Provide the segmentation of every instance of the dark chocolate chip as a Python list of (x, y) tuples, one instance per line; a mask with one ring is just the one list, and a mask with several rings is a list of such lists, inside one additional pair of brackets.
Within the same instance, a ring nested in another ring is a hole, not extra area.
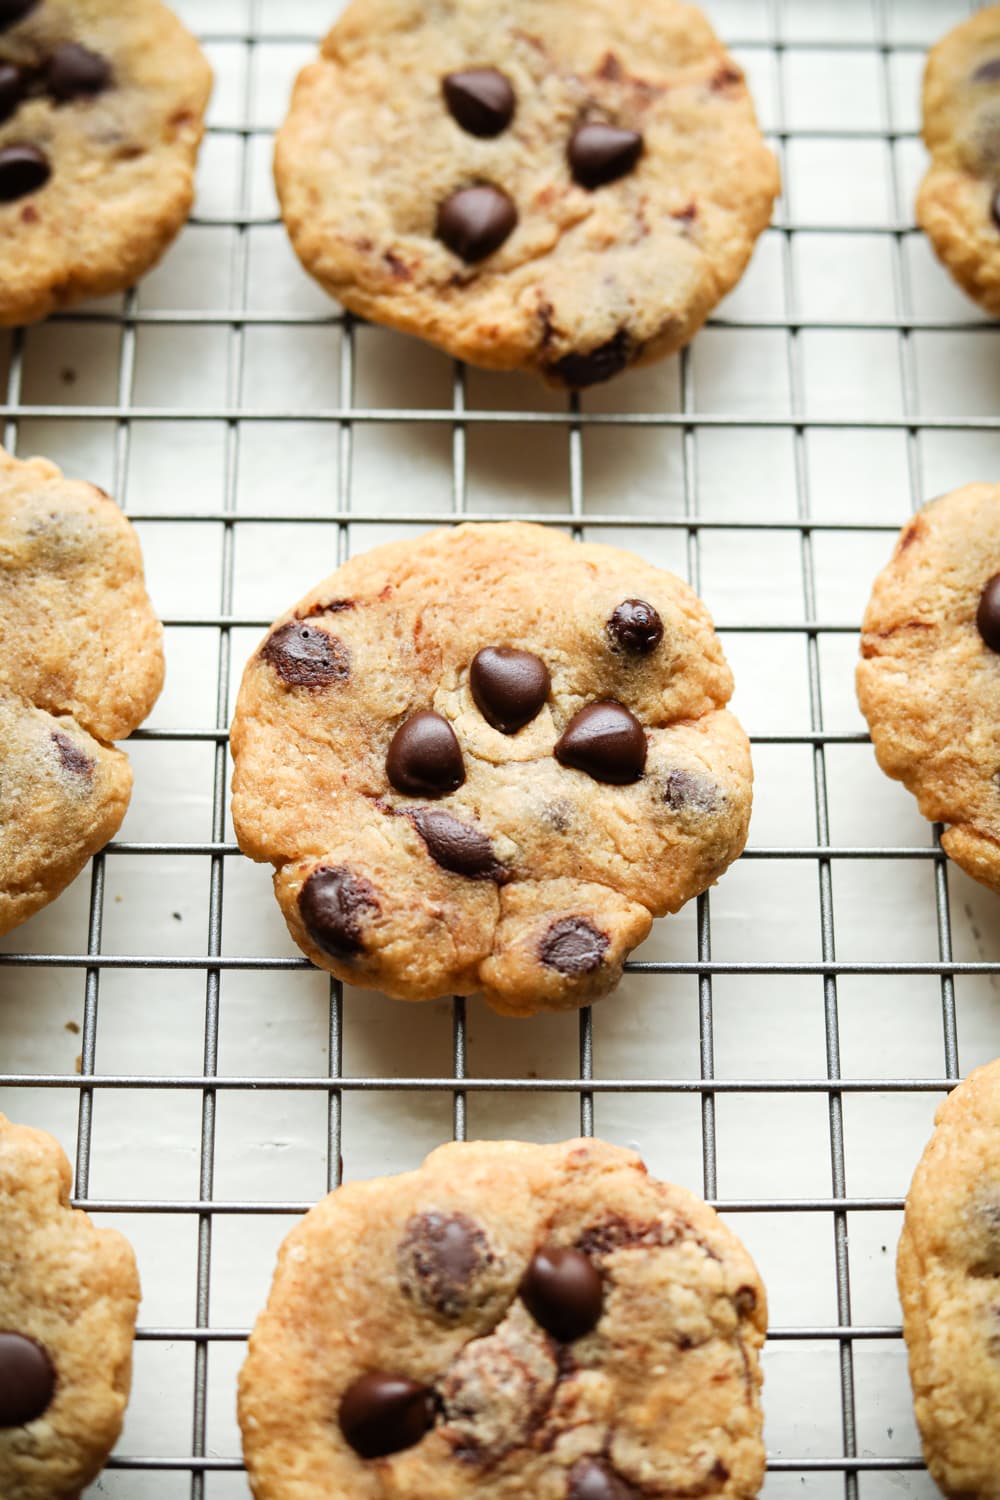
[(443, 79), (443, 90), (448, 109), (455, 120), (465, 131), (477, 137), (492, 138), (502, 133), (509, 125), (513, 117), (516, 105), (514, 90), (505, 75), (492, 67), (453, 72)]
[(90, 779), (94, 771), (94, 763), (69, 736), (60, 731), (53, 731), (52, 739), (63, 767), (68, 771), (83, 778)]
[(622, 785), (637, 781), (643, 775), (647, 751), (646, 735), (640, 723), (628, 709), (614, 701), (600, 701), (586, 706), (573, 717), (554, 749), (557, 760), (564, 766), (580, 770), (599, 782)]
[(51, 174), (51, 167), (45, 153), (31, 145), (9, 145), (0, 149), (0, 202), (10, 202), (39, 190), (48, 180)]
[(54, 1397), (57, 1379), (52, 1360), (44, 1348), (32, 1339), (17, 1333), (5, 1331), (0, 1333), (0, 1429), (20, 1427), (38, 1419), (47, 1411)]
[(543, 964), (565, 975), (575, 975), (593, 972), (601, 966), (609, 944), (609, 938), (583, 918), (567, 918), (551, 925), (540, 944), (540, 954)]
[(645, 601), (637, 599), (627, 599), (617, 606), (607, 623), (607, 629), (613, 640), (621, 649), (636, 655), (649, 655), (660, 643), (663, 636), (663, 625), (660, 615), (652, 605)]
[(527, 651), (504, 647), (488, 647), (478, 652), (472, 663), (470, 671), (470, 688), (477, 707), (491, 725), (504, 734), (514, 734), (537, 716), (545, 702), (550, 689), (550, 677), (547, 667), (539, 657)]
[(994, 223), (999, 230), (1000, 228), (1000, 188), (998, 188), (994, 194), (991, 203), (991, 212)]
[(635, 1500), (636, 1491), (616, 1474), (605, 1461), (593, 1458), (582, 1458), (570, 1470), (567, 1500)]
[(705, 813), (717, 811), (724, 799), (722, 792), (716, 783), (707, 777), (683, 770), (671, 770), (667, 775), (663, 784), (663, 801), (675, 812), (700, 812)]
[(448, 871), (475, 880), (492, 880), (500, 884), (505, 883), (508, 874), (495, 856), (490, 840), (481, 830), (441, 810), (429, 809), (412, 809), (407, 814), (422, 837), (431, 856), (439, 866)]
[(600, 1274), (586, 1255), (575, 1249), (547, 1245), (536, 1252), (525, 1273), (519, 1291), (521, 1299), (537, 1323), (560, 1342), (571, 1342), (593, 1331), (603, 1312), (603, 1286)]
[(991, 82), (1000, 81), (1000, 58), (994, 58), (979, 66), (973, 74), (971, 79), (971, 83)]
[(437, 235), (449, 249), (468, 263), (478, 262), (492, 254), (506, 241), (517, 225), (518, 214), (513, 200), (501, 190), (486, 184), (458, 190), (439, 207), (437, 222)]
[(400, 1277), (404, 1293), (428, 1305), (443, 1318), (452, 1319), (460, 1317), (465, 1309), (467, 1294), (474, 1278), (493, 1258), (484, 1232), (471, 1218), (461, 1213), (444, 1213), (433, 1211), (413, 1216), (408, 1222), (399, 1253)]
[(24, 96), (25, 83), (22, 73), (17, 67), (7, 64), (0, 64), (0, 123), (6, 120), (16, 111)]
[(463, 785), (465, 775), (461, 747), (449, 722), (440, 714), (430, 709), (419, 712), (403, 723), (392, 738), (386, 758), (386, 772), (392, 787), (405, 794), (439, 798)]
[(435, 1403), (433, 1393), (429, 1388), (400, 1375), (378, 1371), (361, 1376), (349, 1386), (341, 1401), (339, 1419), (341, 1430), (348, 1443), (363, 1458), (372, 1459), (386, 1456), (416, 1446), (435, 1423)]
[(1000, 652), (1000, 572), (987, 582), (980, 599), (977, 615), (977, 627), (986, 645), (995, 652)]
[(600, 122), (589, 122), (578, 127), (571, 138), (568, 153), (573, 176), (577, 183), (586, 188), (592, 190), (617, 180), (631, 172), (635, 167), (643, 151), (643, 138), (639, 133)]
[(0, 31), (7, 29), (21, 20), (37, 6), (40, 0), (0, 0)]
[(60, 102), (67, 102), (79, 96), (98, 94), (107, 88), (111, 81), (111, 67), (106, 58), (75, 42), (65, 42), (57, 45), (49, 58), (45, 76), (46, 85), (50, 93)]
[(353, 958), (363, 950), (362, 920), (379, 912), (380, 908), (376, 891), (370, 883), (345, 868), (320, 865), (310, 874), (299, 895), (299, 908), (306, 931), (318, 948), (332, 956), (344, 959)]
[(317, 689), (345, 680), (350, 676), (350, 653), (343, 641), (316, 626), (296, 621), (290, 621), (274, 630), (261, 648), (261, 655), (289, 686)]
[(624, 370), (629, 364), (633, 351), (632, 339), (625, 329), (621, 329), (607, 342), (587, 352), (574, 352), (564, 356), (549, 368), (549, 372), (569, 388), (580, 389), (609, 380)]

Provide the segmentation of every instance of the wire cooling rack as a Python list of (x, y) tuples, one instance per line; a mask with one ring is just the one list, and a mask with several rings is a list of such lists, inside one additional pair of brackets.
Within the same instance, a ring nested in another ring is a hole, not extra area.
[[(910, 1405), (892, 1268), (903, 1197), (939, 1098), (951, 1080), (1000, 1051), (997, 901), (949, 865), (906, 794), (879, 775), (852, 693), (857, 630), (871, 582), (909, 510), (933, 493), (998, 472), (998, 331), (953, 289), (911, 221), (921, 162), (917, 98), (925, 46), (968, 10), (947, 0), (731, 0), (706, 7), (749, 73), (762, 119), (782, 160), (786, 196), (744, 282), (682, 357), (567, 402), (526, 379), (463, 370), (418, 344), (343, 317), (297, 269), (276, 213), (268, 162), (291, 79), (330, 20), (327, 0), (188, 0), (181, 8), (209, 50), (218, 78), (194, 222), (138, 290), (8, 336), (0, 349), (5, 444), (23, 455), (39, 451), (115, 492), (141, 531), (152, 591), (166, 622), (169, 685), (149, 724), (133, 741), (137, 792), (120, 836), (60, 901), (0, 943), (0, 1108), (57, 1134), (76, 1161), (75, 1202), (131, 1236), (145, 1287), (132, 1402), (119, 1453), (91, 1493), (143, 1499), (246, 1496), (232, 1397), (246, 1333), (265, 1297), (277, 1245), (297, 1215), (339, 1179), (405, 1169), (451, 1135), (557, 1139), (583, 1130), (639, 1147), (654, 1170), (706, 1193), (748, 1242), (769, 1285), (773, 1326), (765, 1360), (769, 1496), (931, 1496)], [(526, 518), (627, 546), (686, 575), (711, 604), (738, 679), (736, 707), (753, 736), (758, 795), (748, 852), (715, 890), (654, 929), (613, 1000), (580, 1015), (502, 1022), (475, 1001), (408, 1008), (328, 982), (290, 946), (263, 871), (239, 857), (228, 821), (227, 722), (243, 662), (270, 620), (349, 553), (457, 516)]]

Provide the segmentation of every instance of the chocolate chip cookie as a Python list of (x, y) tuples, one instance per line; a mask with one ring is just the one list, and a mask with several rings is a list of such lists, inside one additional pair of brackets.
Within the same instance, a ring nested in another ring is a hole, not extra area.
[(685, 1190), (653, 1181), (635, 1154), (592, 1139), (545, 1146), (505, 1142), (446, 1145), (407, 1175), (342, 1187), (311, 1210), (282, 1246), (268, 1306), (257, 1322), (240, 1380), (239, 1413), (249, 1478), (256, 1500), (320, 1500), (332, 1495), (399, 1500), (641, 1500), (645, 1497), (753, 1497), (764, 1476), (758, 1355), (766, 1333), (766, 1295), (750, 1256), (710, 1208)]
[(740, 277), (769, 218), (780, 183), (776, 163), (762, 141), (743, 74), (697, 8), (671, 0), (622, 5), (615, 0), (354, 0), (323, 43), (320, 58), (302, 71), (276, 148), (275, 174), (284, 217), (300, 259), (330, 293), (355, 312), (427, 339), (456, 356), (490, 368), (537, 370), (553, 384), (579, 389), (682, 348)]
[(193, 198), (193, 173), (212, 81), (209, 66), (193, 37), (159, 0), (132, 0), (124, 7), (115, 0), (0, 0), (0, 324), (27, 323), (84, 298), (123, 290), (153, 265), (185, 221)]
[(949, 825), (941, 840), (946, 851), (969, 875), (1000, 893), (1000, 485), (972, 484), (928, 504), (903, 530), (890, 563), (878, 577), (864, 620), (856, 686), (881, 768), (915, 794), (923, 816)]
[(923, 96), (923, 135), (932, 159), (917, 196), (917, 219), (930, 238), (938, 256), (965, 291), (995, 316), (1000, 316), (1000, 5), (988, 6), (950, 31), (931, 51), (926, 68)]
[(20, 463), (0, 449), (0, 934), (5, 933), (57, 896), (119, 828), (127, 809), (132, 781), (128, 760), (110, 742), (130, 734), (152, 708), (163, 681), (162, 631), (145, 591), (141, 554), (135, 533), (112, 500), (95, 486), (66, 480), (55, 466), (41, 459)]
[(102, 1468), (119, 1435), (129, 1395), (133, 1338), (140, 1291), (134, 1256), (128, 1242), (116, 1231), (96, 1228), (86, 1214), (69, 1208), (71, 1169), (58, 1143), (43, 1131), (13, 1125), (0, 1114), (0, 1492), (5, 1500), (75, 1500)]
[(938, 1108), (934, 1133), (915, 1172), (907, 1202), (896, 1267), (916, 1410), (926, 1462), (940, 1489), (957, 1500), (1000, 1500), (1000, 1310), (996, 1291), (1000, 1274), (1000, 1062), (994, 1062), (973, 1072)]
[(440, 530), (354, 558), (278, 621), (246, 667), (232, 730), (235, 829), (244, 853), (276, 865), (275, 889), (292, 936), (315, 963), (355, 985), (414, 1000), (482, 990), (495, 1009), (516, 1014), (584, 1005), (605, 995), (618, 980), (626, 954), (649, 932), (652, 916), (674, 911), (717, 879), (745, 847), (753, 777), (746, 734), (725, 708), (733, 682), (706, 609), (684, 583), (621, 550), (577, 543), (541, 526), (487, 523)]

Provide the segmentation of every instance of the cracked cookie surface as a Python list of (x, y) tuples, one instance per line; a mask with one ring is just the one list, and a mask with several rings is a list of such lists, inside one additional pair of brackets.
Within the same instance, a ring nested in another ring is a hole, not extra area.
[(350, 561), (277, 622), (246, 667), (232, 728), (234, 825), (244, 853), (276, 865), (275, 890), (293, 937), (313, 961), (351, 983), (413, 1000), (482, 990), (493, 1007), (514, 1014), (589, 1004), (615, 986), (628, 952), (648, 934), (652, 916), (674, 911), (717, 879), (745, 847), (753, 776), (746, 734), (726, 708), (733, 682), (707, 611), (686, 584), (623, 550), (576, 542), (538, 525), (462, 525), (375, 549)]
[(139, 543), (132, 528), (111, 499), (95, 486), (65, 479), (55, 466), (40, 458), (21, 463), (0, 450), (0, 934), (5, 933), (56, 897), (118, 830), (128, 806), (132, 776), (127, 758), (109, 742), (131, 734), (153, 706), (163, 681), (162, 630), (146, 594)]
[(1000, 581), (1000, 485), (972, 484), (927, 504), (903, 530), (891, 561), (878, 577), (864, 618), (857, 683), (860, 706), (868, 721), (877, 758), (883, 770), (914, 793), (924, 817), (949, 825), (941, 840), (946, 852), (971, 876), (1000, 893)]
[(767, 1329), (765, 1292), (746, 1250), (709, 1207), (687, 1191), (652, 1180), (635, 1154), (591, 1139), (544, 1146), (505, 1142), (446, 1145), (433, 1153), (416, 1173), (342, 1187), (315, 1207), (291, 1233), (281, 1250), (268, 1305), (257, 1322), (240, 1380), (239, 1412), (248, 1471), (256, 1500), (313, 1500), (337, 1494), (365, 1500), (642, 1500), (646, 1497), (752, 1497), (764, 1478), (758, 1354)]
[(275, 174), (285, 222), (305, 266), (345, 307), (426, 339), (456, 356), (491, 368), (536, 370), (557, 385), (581, 388), (682, 348), (739, 278), (770, 215), (779, 184), (776, 162), (763, 143), (742, 72), (695, 7), (666, 0), (624, 6), (605, 0), (354, 0), (300, 76), (276, 147)]
[(146, 272), (158, 259), (186, 219), (193, 197), (193, 175), (211, 83), (211, 69), (193, 37), (160, 0), (132, 0), (124, 7), (115, 0), (2, 0), (0, 7), (0, 324), (28, 323), (81, 299), (121, 291)]
[(120, 1432), (130, 1389), (133, 1336), (140, 1293), (134, 1255), (127, 1241), (117, 1231), (96, 1228), (85, 1213), (69, 1208), (71, 1170), (59, 1143), (42, 1131), (13, 1125), (0, 1114), (0, 1490), (5, 1500), (75, 1500), (101, 1470)]
[(923, 135), (932, 160), (919, 189), (916, 208), (917, 220), (930, 238), (936, 253), (963, 289), (994, 316), (1000, 316), (1000, 5), (988, 6), (954, 28), (931, 50), (926, 67), (923, 92)]
[(1000, 1475), (996, 1462), (1000, 1447), (1000, 1309), (996, 1292), (1000, 1275), (1000, 1064), (999, 1060), (976, 1070), (938, 1107), (933, 1135), (916, 1170), (907, 1201), (896, 1267), (916, 1410), (927, 1464), (940, 1489), (957, 1500), (1000, 1500)]

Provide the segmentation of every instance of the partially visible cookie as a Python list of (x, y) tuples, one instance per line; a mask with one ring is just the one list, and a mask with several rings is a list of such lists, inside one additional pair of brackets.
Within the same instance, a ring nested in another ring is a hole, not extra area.
[(83, 298), (115, 292), (129, 286), (155, 263), (186, 219), (193, 197), (193, 175), (211, 83), (211, 69), (194, 39), (168, 8), (153, 0), (2, 0), (0, 7), (0, 324), (28, 323)]
[(976, 1070), (938, 1107), (935, 1131), (916, 1169), (907, 1202), (896, 1267), (916, 1410), (927, 1465), (940, 1488), (955, 1500), (1000, 1500), (1000, 1308), (996, 1292), (1000, 1270), (1000, 1064), (999, 1060)]
[(744, 75), (696, 7), (673, 0), (353, 0), (296, 83), (291, 110), (276, 142), (275, 173), (282, 211), (298, 256), (325, 288), (351, 310), (429, 340), (455, 356), (489, 368), (537, 370), (553, 384), (579, 389), (675, 351), (688, 342), (744, 271), (779, 190), (778, 168), (762, 140)]
[(923, 94), (923, 135), (932, 160), (917, 195), (917, 219), (931, 240), (937, 254), (963, 289), (995, 316), (1000, 316), (1000, 4), (984, 8), (954, 28), (932, 49), (927, 62)]
[(86, 1214), (69, 1208), (70, 1166), (57, 1142), (42, 1131), (13, 1125), (0, 1114), (0, 1493), (4, 1500), (74, 1500), (102, 1469), (121, 1429), (130, 1388), (132, 1347), (140, 1290), (133, 1251), (117, 1231), (96, 1228)]
[(59, 894), (118, 829), (127, 809), (132, 779), (128, 760), (109, 742), (127, 736), (151, 710), (163, 681), (162, 630), (145, 591), (141, 553), (135, 533), (112, 500), (95, 486), (65, 479), (57, 468), (41, 458), (21, 463), (0, 450), (0, 934), (8, 931)]
[(707, 1205), (685, 1190), (652, 1180), (635, 1154), (592, 1139), (545, 1146), (503, 1142), (446, 1145), (409, 1174), (341, 1187), (312, 1210), (284, 1241), (266, 1310), (257, 1321), (240, 1379), (239, 1414), (249, 1477), (256, 1500), (430, 1500), (642, 1500), (656, 1496), (745, 1500), (757, 1494), (764, 1476), (759, 1357), (767, 1322), (765, 1289), (745, 1248)]
[(277, 622), (245, 669), (231, 734), (234, 773), (233, 819), (242, 851), (276, 866), (275, 889), (292, 936), (313, 961), (351, 983), (412, 1001), (481, 990), (493, 1007), (512, 1014), (576, 1007), (600, 998), (617, 984), (627, 953), (648, 934), (652, 916), (675, 911), (718, 878), (745, 847), (753, 778), (747, 736), (726, 707), (733, 681), (706, 609), (684, 582), (622, 550), (574, 541), (541, 525), (466, 525), (375, 549), (350, 561)]
[(946, 851), (969, 875), (1000, 892), (1000, 486), (982, 483), (967, 486), (930, 503), (904, 528), (891, 561), (878, 578), (864, 619), (857, 682), (860, 705), (868, 721), (878, 761), (884, 771), (915, 794), (924, 817), (949, 825), (941, 840)]

